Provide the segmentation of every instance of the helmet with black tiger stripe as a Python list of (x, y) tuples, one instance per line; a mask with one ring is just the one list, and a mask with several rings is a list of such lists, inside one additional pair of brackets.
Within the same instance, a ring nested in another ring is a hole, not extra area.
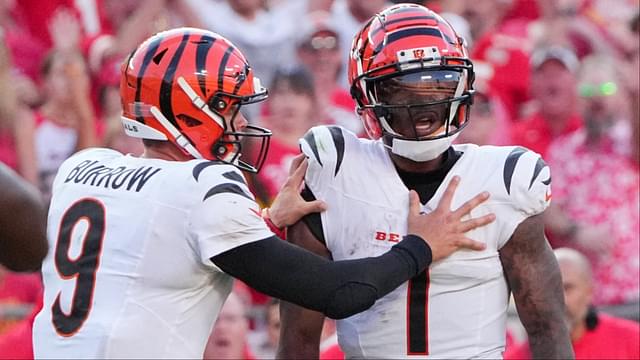
[[(186, 155), (195, 158), (224, 161), (247, 171), (258, 172), (266, 157), (271, 131), (251, 124), (239, 130), (234, 122), (243, 105), (259, 102), (267, 99), (267, 90), (262, 86), (242, 53), (229, 41), (219, 34), (206, 30), (191, 28), (178, 28), (153, 35), (132, 52), (122, 66), (120, 89), (123, 113), (122, 122), (127, 135), (145, 139), (171, 141)], [(241, 158), (241, 140), (246, 137), (256, 138), (261, 141), (255, 162), (250, 163)]]
[[(460, 37), (446, 20), (426, 7), (414, 4), (398, 4), (389, 7), (371, 18), (353, 39), (348, 66), (348, 71), (351, 93), (357, 104), (357, 111), (370, 138), (383, 140), (384, 144), (395, 154), (417, 161), (427, 161), (433, 159), (445, 151), (468, 121), (469, 107), (472, 101), (474, 76), (473, 65), (468, 56), (464, 40)], [(405, 131), (399, 131), (399, 124), (403, 124)]]

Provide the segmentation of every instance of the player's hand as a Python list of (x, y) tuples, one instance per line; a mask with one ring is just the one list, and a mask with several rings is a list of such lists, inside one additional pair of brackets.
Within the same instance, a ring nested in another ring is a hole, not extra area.
[(293, 159), (289, 173), (289, 177), (280, 190), (269, 209), (269, 216), (274, 225), (280, 228), (294, 224), (307, 214), (324, 211), (327, 205), (321, 200), (308, 201), (304, 200), (300, 194), (306, 171), (308, 165), (308, 161), (303, 153)]
[(449, 183), (437, 208), (429, 214), (421, 214), (421, 205), (418, 195), (414, 190), (410, 191), (410, 208), (408, 220), (408, 233), (417, 235), (423, 238), (431, 247), (433, 263), (448, 256), (458, 249), (463, 248), (475, 250), (483, 250), (486, 245), (466, 237), (466, 232), (493, 222), (495, 218), (495, 214), (489, 214), (478, 218), (462, 221), (461, 219), (480, 204), (489, 198), (489, 192), (480, 193), (465, 203), (455, 211), (451, 211), (451, 203), (456, 189), (460, 181), (460, 177), (456, 176)]

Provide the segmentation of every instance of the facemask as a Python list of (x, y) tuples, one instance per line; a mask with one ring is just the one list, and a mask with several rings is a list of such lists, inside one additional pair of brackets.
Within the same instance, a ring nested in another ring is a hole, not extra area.
[(454, 134), (454, 135), (433, 140), (424, 140), (420, 141), (416, 140), (404, 140), (396, 138), (393, 138), (391, 144), (391, 151), (395, 154), (414, 161), (420, 162), (432, 160), (436, 158), (447, 150), (455, 140), (459, 134), (459, 133)]

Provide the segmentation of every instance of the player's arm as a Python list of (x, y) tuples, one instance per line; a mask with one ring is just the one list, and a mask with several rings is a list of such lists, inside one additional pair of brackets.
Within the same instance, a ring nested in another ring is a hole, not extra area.
[[(277, 358), (285, 359), (290, 358), (318, 359), (319, 355), (319, 348), (324, 320), (325, 318), (323, 313), (307, 309), (288, 302), (280, 302), (280, 334)], [(304, 221), (300, 221), (287, 229), (289, 234), (288, 241), (289, 241), (314, 253), (325, 258), (330, 258), (331, 255), (324, 243), (317, 239)], [(320, 220), (320, 214), (310, 214), (310, 217), (315, 217), (315, 223)], [(307, 221), (313, 221), (309, 216)], [(322, 231), (320, 228), (315, 231)]]
[(493, 214), (470, 220), (462, 220), (470, 211), (488, 198), (486, 193), (477, 196), (455, 211), (450, 210), (451, 201), (460, 179), (455, 176), (447, 188), (439, 206), (430, 214), (421, 214), (419, 197), (414, 191), (410, 191), (410, 208), (408, 218), (408, 235), (385, 254), (375, 257), (333, 262), (282, 240), (275, 236), (236, 247), (211, 257), (211, 261), (220, 269), (262, 292), (325, 314), (334, 319), (344, 318), (365, 310), (372, 306), (375, 301), (425, 269), (431, 262), (444, 258), (460, 248), (482, 250), (486, 246), (466, 237), (465, 233), (475, 228), (488, 224), (494, 220)]
[(563, 291), (559, 267), (547, 240), (544, 235), (542, 215), (535, 215), (526, 219), (518, 225), (510, 240), (500, 251), (500, 256), (507, 279), (514, 297), (520, 319), (528, 334), (532, 357), (549, 359), (556, 358), (568, 359), (574, 357), (567, 326), (564, 321), (565, 317)]
[(46, 219), (44, 206), (37, 190), (23, 180), (16, 174), (4, 165), (0, 164), (0, 187), (3, 193), (0, 197), (0, 263), (13, 271), (38, 271), (48, 250), (45, 225)]

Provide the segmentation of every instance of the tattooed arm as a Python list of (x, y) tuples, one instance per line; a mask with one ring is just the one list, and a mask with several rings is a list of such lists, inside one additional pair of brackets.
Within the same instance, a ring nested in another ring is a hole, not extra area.
[(543, 358), (547, 359), (558, 358), (568, 359), (574, 357), (568, 329), (565, 323), (564, 298), (560, 272), (559, 268), (552, 251), (544, 235), (542, 215), (535, 215), (522, 222), (516, 229), (510, 240), (500, 251), (500, 256), (506, 276), (515, 300), (520, 319), (528, 334), (531, 351), (533, 358)]

